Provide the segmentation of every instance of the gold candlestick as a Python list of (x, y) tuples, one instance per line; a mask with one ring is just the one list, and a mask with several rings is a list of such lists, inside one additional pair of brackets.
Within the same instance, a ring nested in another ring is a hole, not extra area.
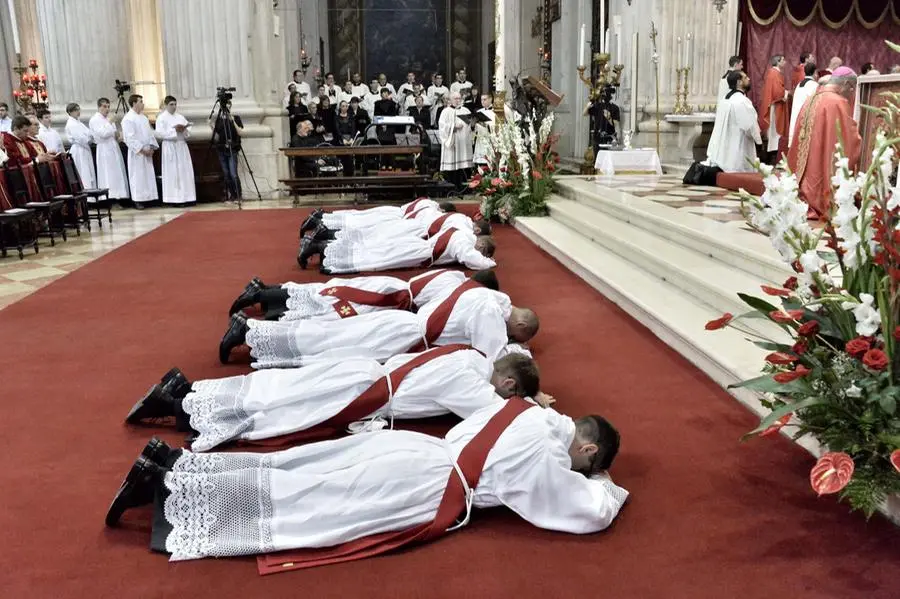
[[(583, 65), (575, 67), (579, 78), (588, 88), (588, 100), (592, 102), (600, 100), (605, 89), (609, 87), (619, 87), (621, 74), (625, 66), (621, 64), (610, 65), (610, 54), (597, 52), (593, 54), (591, 62), (597, 65), (597, 80), (591, 80), (592, 73), (584, 74), (589, 66)], [(585, 151), (580, 169), (581, 174), (594, 174), (594, 166), (595, 154), (593, 146), (593, 140), (589, 138), (589, 143)]]

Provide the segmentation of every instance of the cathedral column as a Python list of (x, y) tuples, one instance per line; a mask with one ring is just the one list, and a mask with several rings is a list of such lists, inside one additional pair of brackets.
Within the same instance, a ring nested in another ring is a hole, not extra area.
[(26, 24), (30, 17), (29, 6), (35, 10), (44, 58), (42, 66), (47, 75), (51, 109), (55, 114), (54, 121), (63, 121), (65, 104), (76, 101), (89, 113), (95, 108), (97, 98), (103, 96), (111, 97), (115, 94), (113, 87), (115, 78), (130, 80), (132, 73), (129, 34), (130, 23), (127, 12), (118, 0), (82, 0), (76, 3), (63, 0), (36, 0), (36, 2), (16, 2), (17, 14)]
[[(195, 124), (193, 131), (195, 139), (208, 139), (212, 132), (205, 124), (215, 101), (217, 87), (235, 87), (231, 111), (243, 119), (243, 150), (254, 172), (256, 181), (263, 195), (271, 195), (278, 189), (278, 178), (287, 175), (287, 162), (277, 150), (282, 146), (285, 115), (281, 102), (286, 66), (283, 43), (276, 28), (276, 21), (272, 3), (249, 0), (159, 0), (159, 13), (163, 42), (167, 92), (178, 99), (180, 111)], [(255, 192), (243, 161), (239, 160), (245, 197), (251, 197)]]
[(583, 109), (587, 102), (588, 88), (578, 77), (576, 67), (580, 61), (579, 34), (583, 23), (587, 31), (591, 31), (591, 0), (575, 0), (561, 3), (561, 12), (560, 19), (552, 24), (551, 71), (551, 86), (554, 91), (564, 95), (563, 101), (556, 109), (556, 122), (554, 127), (557, 132), (566, 132), (570, 134), (561, 136), (558, 149), (561, 156), (582, 158), (588, 145), (588, 135), (589, 119), (583, 115)]

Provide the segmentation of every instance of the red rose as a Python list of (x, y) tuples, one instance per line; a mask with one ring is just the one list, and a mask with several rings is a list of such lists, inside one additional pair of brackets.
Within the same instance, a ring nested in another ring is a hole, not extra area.
[(766, 356), (765, 360), (771, 364), (782, 365), (786, 365), (791, 364), (799, 360), (797, 356), (783, 352), (775, 352)]
[(767, 294), (772, 296), (776, 296), (787, 297), (791, 295), (790, 291), (773, 287), (766, 285), (762, 285), (761, 288), (763, 292)]
[(731, 320), (733, 319), (733, 315), (730, 313), (725, 313), (722, 317), (709, 321), (705, 326), (705, 330), (716, 330), (721, 329), (728, 325)]
[(870, 349), (863, 355), (862, 362), (868, 367), (874, 370), (884, 370), (888, 364), (888, 357), (881, 349)]
[(785, 311), (779, 310), (775, 310), (769, 313), (769, 317), (776, 322), (781, 323), (790, 323), (803, 317), (803, 310), (791, 310)]
[(800, 355), (805, 354), (808, 350), (808, 345), (806, 341), (801, 340), (796, 343), (792, 346), (792, 350), (795, 354)]
[(892, 452), (890, 456), (890, 460), (895, 469), (900, 473), (900, 449), (899, 449)]
[(490, 188), (484, 191), (485, 196), (486, 195), (491, 195), (495, 193), (495, 190), (492, 188)]
[(795, 276), (791, 276), (784, 282), (783, 287), (790, 290), (796, 290), (798, 287), (798, 281)]
[(783, 416), (770, 426), (759, 434), (761, 436), (769, 436), (777, 432), (787, 424), (791, 417), (791, 412)]
[(805, 323), (800, 326), (797, 331), (798, 335), (803, 336), (813, 336), (817, 334), (820, 329), (820, 324), (816, 321), (812, 320)]
[(783, 372), (774, 375), (773, 379), (777, 382), (784, 384), (791, 382), (797, 379), (808, 375), (811, 371), (802, 364), (798, 364), (795, 369), (796, 370)]
[(858, 337), (849, 341), (845, 345), (845, 351), (852, 356), (859, 359), (864, 354), (871, 348), (871, 342), (867, 339), (862, 337)]
[(810, 472), (810, 485), (819, 496), (836, 493), (843, 489), (849, 482), (852, 477), (855, 466), (853, 460), (848, 454), (841, 452), (830, 452), (823, 455), (817, 462)]

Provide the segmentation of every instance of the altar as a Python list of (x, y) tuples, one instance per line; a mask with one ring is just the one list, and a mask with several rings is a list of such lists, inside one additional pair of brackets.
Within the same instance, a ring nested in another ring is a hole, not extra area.
[(639, 174), (662, 175), (662, 168), (659, 156), (655, 149), (612, 150), (601, 150), (597, 152), (594, 166), (597, 173), (607, 176), (630, 174)]
[(708, 143), (711, 136), (715, 120), (715, 113), (707, 112), (700, 112), (691, 114), (665, 114), (665, 121), (678, 126), (678, 146), (680, 150), (679, 159), (686, 164), (706, 160)]

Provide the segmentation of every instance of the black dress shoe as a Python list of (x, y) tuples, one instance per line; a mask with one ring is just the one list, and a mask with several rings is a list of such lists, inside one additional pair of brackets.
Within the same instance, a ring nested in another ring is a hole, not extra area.
[(304, 236), (306, 232), (315, 229), (320, 222), (324, 212), (321, 208), (312, 211), (310, 215), (303, 221), (299, 233), (300, 237)]
[(316, 241), (333, 241), (336, 237), (336, 233), (322, 224), (319, 224), (314, 231), (312, 237)]
[(105, 521), (107, 526), (112, 527), (116, 525), (124, 512), (128, 509), (152, 503), (157, 485), (161, 483), (166, 470), (151, 460), (141, 455), (134, 463), (121, 485), (109, 508)]
[(140, 202), (135, 201), (133, 204), (134, 209), (139, 210), (145, 210), (145, 206)]
[(232, 315), (229, 327), (222, 339), (220, 343), (219, 352), (220, 362), (227, 365), (230, 354), (233, 349), (245, 343), (246, 334), (248, 329), (247, 322), (247, 317), (245, 313), (239, 311), (236, 314)]
[(141, 452), (141, 456), (151, 461), (160, 466), (165, 467), (165, 464), (172, 450), (170, 446), (157, 437), (153, 437), (147, 444)]
[(160, 385), (164, 391), (176, 399), (183, 399), (192, 389), (192, 383), (179, 368), (172, 368), (161, 381)]
[(315, 249), (319, 242), (314, 241), (312, 237), (304, 237), (301, 241), (300, 248), (297, 259), (298, 263), (303, 270), (307, 269), (309, 258), (317, 253)]
[(150, 418), (162, 418), (175, 416), (175, 399), (159, 385), (154, 385), (142, 398), (135, 403), (126, 418), (126, 423), (131, 424), (136, 424)]

